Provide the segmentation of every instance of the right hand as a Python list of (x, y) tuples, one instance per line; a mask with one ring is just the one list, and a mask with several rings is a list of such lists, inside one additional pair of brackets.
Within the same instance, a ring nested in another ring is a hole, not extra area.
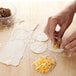
[[(58, 38), (62, 38), (62, 37), (64, 33), (71, 23), (73, 19), (74, 13), (71, 9), (70, 11), (70, 8), (68, 8), (66, 9), (59, 14), (55, 16), (49, 18), (48, 21), (47, 25), (44, 32), (46, 33), (46, 34), (49, 38), (50, 39), (51, 39), (54, 44), (55, 41), (55, 34), (56, 34)], [(59, 25), (61, 28), (59, 32), (56, 32), (55, 29), (57, 24), (59, 24)]]

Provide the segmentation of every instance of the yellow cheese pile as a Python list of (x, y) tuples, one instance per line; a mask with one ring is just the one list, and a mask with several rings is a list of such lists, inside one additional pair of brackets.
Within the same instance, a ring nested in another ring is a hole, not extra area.
[(50, 70), (51, 70), (55, 67), (56, 63), (53, 59), (45, 57), (43, 57), (37, 60), (33, 63), (34, 67), (37, 72), (41, 73), (45, 74), (43, 73), (48, 73), (49, 71)]

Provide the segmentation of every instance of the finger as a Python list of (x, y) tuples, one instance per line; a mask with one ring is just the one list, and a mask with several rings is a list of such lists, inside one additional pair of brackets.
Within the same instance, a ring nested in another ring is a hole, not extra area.
[(76, 52), (76, 47), (72, 48), (71, 47), (70, 51), (75, 52)]
[(65, 48), (66, 49), (70, 49), (75, 47), (76, 45), (76, 40), (73, 40), (73, 41), (66, 45)]
[(49, 36), (53, 43), (55, 41), (54, 37), (56, 25), (57, 25), (57, 19), (55, 18), (51, 18), (49, 21), (49, 27), (50, 25), (49, 32)]
[(67, 44), (76, 39), (76, 32), (75, 32), (70, 36), (69, 36), (67, 40)]
[(66, 39), (67, 40), (62, 41), (62, 43), (60, 47), (63, 48), (72, 41), (76, 39), (76, 37), (75, 32), (70, 36)]
[(61, 25), (60, 24), (61, 28), (59, 32), (59, 37), (62, 38), (62, 36), (63, 36), (65, 32), (68, 27), (67, 28), (66, 22), (65, 24)]
[[(50, 30), (46, 27), (44, 31), (44, 32), (47, 36), (48, 37), (49, 37), (49, 33), (48, 30)], [(48, 24), (47, 26), (49, 27)]]

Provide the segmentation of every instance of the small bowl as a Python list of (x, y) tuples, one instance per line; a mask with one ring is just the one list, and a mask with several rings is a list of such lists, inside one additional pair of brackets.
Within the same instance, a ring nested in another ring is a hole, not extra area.
[(11, 16), (5, 17), (1, 17), (0, 20), (0, 29), (3, 29), (5, 27), (9, 27), (13, 25), (14, 25), (15, 17), (16, 13), (16, 9), (13, 5), (8, 2), (0, 2), (0, 8), (5, 8), (10, 9), (11, 13)]

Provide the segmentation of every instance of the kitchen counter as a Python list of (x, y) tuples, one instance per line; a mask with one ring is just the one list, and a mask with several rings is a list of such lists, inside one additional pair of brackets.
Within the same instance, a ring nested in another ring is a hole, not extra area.
[[(54, 53), (49, 52), (51, 51), (46, 51), (45, 53), (41, 54), (36, 54), (32, 53), (30, 49), (28, 48), (26, 48), (22, 59), (21, 60), (19, 66), (8, 66), (4, 64), (0, 63), (0, 76), (76, 76), (76, 56), (74, 56), (70, 58), (68, 58), (62, 57), (62, 55)], [(38, 24), (39, 24), (41, 28), (40, 29), (40, 30), (44, 30), (44, 28), (47, 22), (48, 18), (49, 17), (56, 14), (63, 9), (70, 3), (66, 2), (63, 2), (59, 1), (61, 2), (28, 2), (30, 3), (26, 2), (28, 3), (24, 2), (11, 2), (11, 4), (13, 4), (16, 8), (17, 11), (16, 16), (17, 18), (15, 19), (23, 20), (27, 23), (31, 24), (30, 25), (30, 27), (28, 26), (28, 27), (26, 26), (27, 29), (31, 29), (29, 28), (34, 26)], [(57, 64), (53, 71), (52, 71), (47, 74), (40, 74), (34, 71), (32, 66), (32, 62), (36, 59), (40, 57), (42, 57), (43, 56), (50, 56), (56, 58)], [(11, 32), (13, 28), (9, 28), (11, 29), (6, 29), (2, 31), (0, 31), (0, 49), (2, 49), (2, 48), (6, 43), (10, 37)], [(66, 32), (64, 36), (65, 38), (68, 34), (68, 36), (73, 32), (76, 30), (76, 25), (75, 27), (76, 21), (76, 17), (75, 15), (73, 22), (69, 28)]]

